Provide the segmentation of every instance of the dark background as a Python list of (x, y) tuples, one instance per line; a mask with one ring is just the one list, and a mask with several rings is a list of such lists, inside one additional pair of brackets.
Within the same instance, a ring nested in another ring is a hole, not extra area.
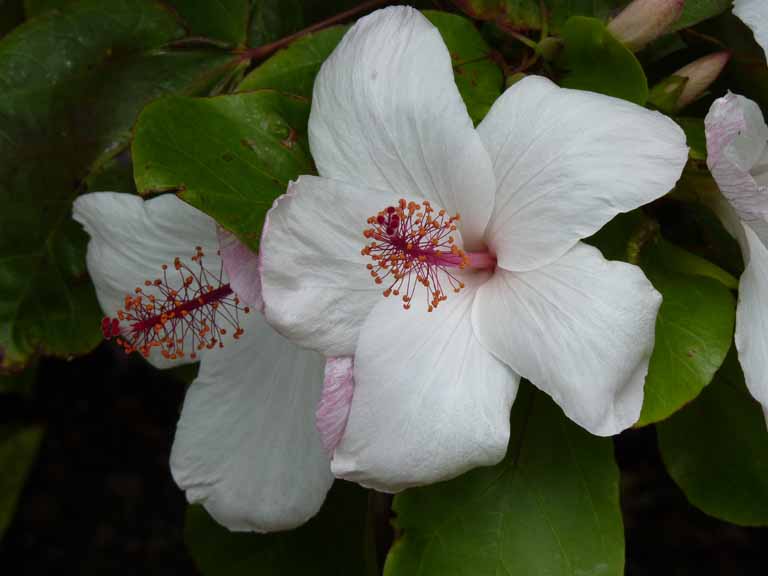
[[(165, 372), (154, 370), (141, 359), (127, 357), (104, 343), (93, 354), (71, 361), (44, 359), (40, 364), (32, 397), (1, 403), (0, 420), (31, 419), (47, 426), (41, 451), (22, 494), (14, 519), (0, 547), (0, 574), (46, 574), (62, 573), (126, 575), (147, 574), (198, 575), (182, 539), (186, 500), (171, 479), (168, 464), (170, 447), (186, 384)], [(627, 576), (766, 574), (768, 567), (768, 529), (743, 528), (720, 522), (691, 507), (665, 471), (657, 453), (655, 431), (651, 428), (624, 432), (616, 441), (617, 458), (622, 470), (622, 497), (627, 546)]]

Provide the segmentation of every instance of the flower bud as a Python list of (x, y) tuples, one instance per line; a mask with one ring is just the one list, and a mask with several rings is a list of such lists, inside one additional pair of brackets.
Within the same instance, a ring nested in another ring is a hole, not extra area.
[(712, 83), (718, 78), (731, 56), (730, 52), (722, 51), (705, 56), (685, 66), (674, 73), (673, 76), (687, 78), (688, 80), (679, 96), (677, 103), (677, 109), (679, 110), (703, 96)]
[(704, 95), (709, 87), (719, 76), (730, 58), (730, 52), (723, 51), (711, 54), (694, 61), (680, 69), (654, 86), (650, 92), (648, 102), (656, 108), (668, 114), (674, 114)]
[(663, 34), (680, 16), (684, 7), (685, 0), (635, 0), (629, 5), (610, 22), (607, 27), (611, 34), (634, 52), (640, 49)]

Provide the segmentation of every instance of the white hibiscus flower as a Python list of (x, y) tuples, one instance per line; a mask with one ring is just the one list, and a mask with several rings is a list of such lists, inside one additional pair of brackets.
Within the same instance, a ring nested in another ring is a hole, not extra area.
[[(495, 464), (505, 455), (509, 436), (509, 414), (521, 375), (552, 396), (570, 418), (595, 434), (612, 435), (632, 425), (639, 417), (660, 297), (638, 267), (605, 260), (599, 251), (581, 242), (618, 214), (639, 207), (665, 194), (674, 186), (688, 157), (683, 132), (665, 116), (604, 95), (563, 89), (541, 77), (528, 77), (507, 90), (475, 130), (454, 82), (451, 59), (438, 31), (416, 10), (396, 6), (371, 14), (352, 27), (323, 67), (315, 83), (309, 127), (311, 150), (321, 177), (303, 176), (277, 201), (268, 216), (261, 245), (261, 277), (267, 321), (296, 343), (345, 360), (355, 383), (347, 422), (323, 425), (338, 432), (331, 466), (335, 475), (389, 492), (449, 478), (475, 466)], [(330, 417), (346, 417), (342, 409)]]
[[(199, 374), (188, 389), (170, 457), (172, 474), (191, 502), (201, 502), (217, 521), (233, 530), (271, 531), (292, 528), (306, 521), (318, 511), (333, 480), (327, 457), (314, 424), (314, 412), (322, 390), (325, 360), (319, 354), (298, 348), (276, 333), (256, 309), (247, 313), (234, 292), (258, 303), (260, 297), (256, 271), (248, 262), (249, 251), (226, 233), (218, 233), (214, 220), (170, 194), (146, 201), (130, 194), (94, 193), (76, 199), (73, 214), (90, 235), (86, 262), (103, 310), (109, 315), (102, 324), (106, 336), (118, 338), (126, 350), (144, 353), (153, 365), (163, 368), (200, 359)], [(217, 252), (221, 241), (221, 252), (235, 268), (237, 274), (228, 275)]]

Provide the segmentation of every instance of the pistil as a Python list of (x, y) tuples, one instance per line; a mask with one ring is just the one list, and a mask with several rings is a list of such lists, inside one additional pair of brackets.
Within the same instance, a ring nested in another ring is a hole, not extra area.
[(421, 284), (427, 292), (428, 311), (432, 312), (439, 304), (447, 299), (447, 291), (457, 293), (466, 286), (457, 276), (457, 270), (494, 268), (496, 260), (491, 254), (466, 252), (456, 243), (456, 224), (460, 219), (459, 213), (449, 217), (444, 210), (435, 210), (426, 199), (420, 204), (401, 199), (397, 206), (389, 206), (366, 220), (370, 227), (364, 230), (363, 235), (369, 241), (360, 252), (374, 261), (366, 265), (375, 283), (388, 286), (383, 290), (383, 295), (401, 297), (404, 309), (409, 310), (417, 286)]
[[(214, 275), (203, 266), (204, 253), (200, 247), (196, 247), (195, 254), (191, 259), (196, 270), (177, 257), (174, 261), (173, 268), (178, 276), (172, 273), (169, 279), (169, 265), (162, 265), (162, 278), (144, 281), (144, 287), (137, 287), (132, 294), (126, 295), (123, 307), (114, 318), (106, 316), (102, 321), (102, 332), (106, 339), (114, 339), (128, 354), (137, 351), (147, 358), (156, 347), (164, 358), (172, 360), (184, 358), (188, 352), (191, 359), (196, 359), (198, 351), (223, 346), (222, 336), (231, 331), (233, 339), (239, 339), (244, 332), (239, 323), (239, 314), (250, 312), (248, 306), (242, 306), (228, 283), (223, 282), (223, 269)], [(191, 351), (184, 350), (188, 341), (191, 345)]]

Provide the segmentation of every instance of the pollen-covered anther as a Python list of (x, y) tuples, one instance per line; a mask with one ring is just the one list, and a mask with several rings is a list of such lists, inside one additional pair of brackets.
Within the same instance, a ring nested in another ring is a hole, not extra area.
[(363, 231), (363, 236), (367, 241), (361, 251), (362, 255), (370, 257), (373, 262), (365, 265), (376, 284), (386, 284), (386, 288), (382, 293), (384, 297), (402, 295), (403, 308), (409, 310), (417, 286), (422, 284), (428, 297), (428, 312), (434, 310), (439, 304), (447, 299), (446, 289), (458, 292), (465, 286), (450, 270), (463, 269), (470, 265), (469, 256), (457, 244), (454, 235), (461, 215), (448, 216), (445, 210), (435, 210), (427, 200), (418, 203), (401, 199), (397, 206), (389, 206), (367, 219), (368, 228)]
[[(117, 311), (115, 317), (104, 317), (101, 326), (104, 339), (114, 339), (127, 353), (138, 352), (147, 358), (155, 348), (166, 359), (173, 360), (185, 358), (189, 354), (190, 359), (197, 359), (198, 351), (224, 346), (221, 337), (231, 333), (234, 340), (238, 340), (244, 332), (240, 325), (240, 313), (250, 313), (249, 307), (242, 305), (228, 283), (223, 282), (223, 264), (215, 274), (205, 268), (203, 261), (205, 256), (201, 247), (196, 247), (189, 266), (179, 256), (174, 259), (172, 272), (167, 264), (161, 267), (162, 278), (146, 279), (143, 288), (137, 287), (133, 293), (125, 296), (122, 309)], [(190, 346), (188, 353), (184, 346)]]

